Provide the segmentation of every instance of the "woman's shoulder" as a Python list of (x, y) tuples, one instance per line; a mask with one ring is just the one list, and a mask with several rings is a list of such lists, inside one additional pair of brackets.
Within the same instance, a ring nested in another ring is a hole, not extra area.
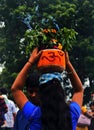
[(79, 105), (75, 102), (70, 102), (69, 106), (71, 115), (72, 122), (73, 130), (77, 129), (76, 128), (77, 123), (79, 116), (80, 118), (81, 109)]
[(27, 102), (26, 103), (23, 108), (22, 111), (23, 114), (26, 118), (30, 117), (28, 118), (32, 117), (34, 118), (35, 117), (40, 117), (41, 115), (41, 111), (40, 107), (33, 104), (29, 101)]
[(81, 110), (80, 106), (75, 102), (71, 102), (69, 105), (71, 113), (74, 113), (78, 116), (80, 116)]

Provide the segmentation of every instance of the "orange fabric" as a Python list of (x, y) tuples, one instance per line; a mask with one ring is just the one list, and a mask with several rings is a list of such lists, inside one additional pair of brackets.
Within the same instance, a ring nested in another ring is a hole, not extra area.
[(84, 106), (83, 105), (81, 109), (83, 113), (86, 113), (87, 112), (87, 108)]
[(47, 66), (55, 65), (56, 66), (61, 66), (64, 70), (66, 66), (65, 65), (65, 53), (62, 51), (58, 49), (45, 49), (47, 50), (43, 50), (42, 54), (38, 63), (38, 67)]
[(77, 125), (76, 130), (88, 130), (88, 127), (87, 126), (83, 127), (78, 127)]

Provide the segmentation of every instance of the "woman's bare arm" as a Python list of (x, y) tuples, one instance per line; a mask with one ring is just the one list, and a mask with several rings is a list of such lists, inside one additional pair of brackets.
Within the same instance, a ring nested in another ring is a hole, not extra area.
[(26, 81), (28, 75), (33, 64), (34, 63), (38, 60), (41, 54), (41, 50), (38, 54), (38, 48), (35, 48), (32, 53), (28, 61), (24, 66), (21, 71), (20, 71), (13, 84), (11, 88), (14, 99), (19, 108), (20, 108), (21, 110), (24, 105), (28, 100), (26, 96), (23, 92), (23, 88)]
[(76, 71), (72, 65), (69, 59), (68, 54), (66, 51), (66, 69), (69, 74), (68, 73), (73, 89), (74, 89), (74, 93), (72, 99), (72, 101), (77, 102), (81, 108), (83, 101), (83, 86), (81, 81), (77, 73), (76, 72)]

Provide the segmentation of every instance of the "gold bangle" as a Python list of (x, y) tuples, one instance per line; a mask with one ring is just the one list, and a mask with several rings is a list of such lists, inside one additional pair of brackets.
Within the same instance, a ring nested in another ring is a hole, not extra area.
[(29, 62), (32, 66), (32, 62), (28, 61), (28, 64)]

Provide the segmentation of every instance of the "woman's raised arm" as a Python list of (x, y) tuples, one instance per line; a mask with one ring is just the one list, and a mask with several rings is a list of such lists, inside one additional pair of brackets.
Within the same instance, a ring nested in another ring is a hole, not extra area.
[(72, 101), (77, 102), (81, 108), (83, 101), (83, 86), (81, 81), (77, 73), (76, 72), (76, 71), (71, 63), (69, 59), (68, 53), (66, 52), (65, 51), (66, 59), (66, 69), (68, 73), (68, 75), (70, 79), (72, 86), (74, 90), (74, 95), (73, 93)]
[(30, 58), (29, 59), (22, 69), (19, 73), (14, 82), (11, 88), (12, 93), (15, 101), (19, 108), (20, 108), (21, 110), (24, 105), (28, 100), (26, 96), (23, 92), (23, 88), (26, 81), (28, 75), (33, 64), (33, 63), (37, 62), (41, 54), (41, 50), (40, 52), (38, 52), (38, 48), (35, 48), (31, 54)]

